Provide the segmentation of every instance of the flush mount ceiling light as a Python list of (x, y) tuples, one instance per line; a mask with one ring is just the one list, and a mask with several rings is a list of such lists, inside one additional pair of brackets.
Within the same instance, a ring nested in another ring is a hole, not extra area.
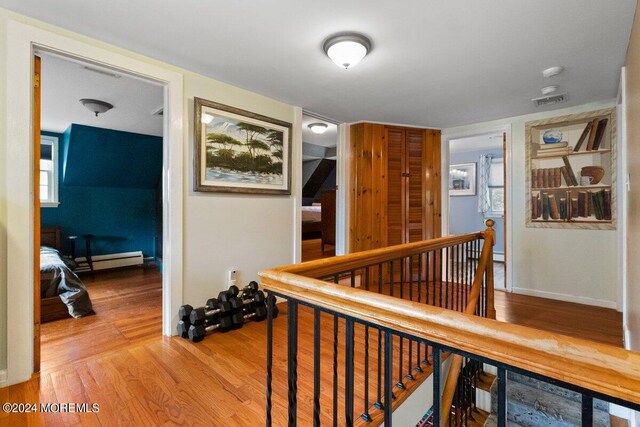
[(333, 36), (325, 41), (323, 48), (328, 57), (337, 65), (342, 68), (348, 69), (354, 66), (358, 63), (367, 55), (371, 48), (371, 43), (369, 39), (361, 34), (353, 33), (342, 33)]
[(556, 66), (545, 69), (542, 73), (545, 78), (548, 78), (553, 77), (558, 75), (564, 71), (564, 68), (561, 66)]
[(108, 111), (114, 107), (112, 104), (103, 101), (92, 99), (80, 99), (80, 103), (86, 108), (95, 113), (96, 118), (100, 114)]
[(215, 117), (211, 115), (206, 113), (202, 113), (201, 118), (202, 123), (206, 124), (210, 124), (213, 120), (214, 118)]
[(559, 87), (558, 85), (552, 85), (544, 87), (541, 89), (541, 93), (544, 95), (548, 95), (554, 93), (558, 91)]
[(308, 127), (313, 133), (318, 134), (322, 134), (327, 130), (328, 126), (327, 124), (323, 123), (313, 123), (308, 125)]

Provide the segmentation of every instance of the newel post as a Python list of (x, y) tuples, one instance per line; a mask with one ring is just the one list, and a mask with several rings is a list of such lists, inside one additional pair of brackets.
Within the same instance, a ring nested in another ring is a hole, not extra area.
[(496, 241), (495, 232), (493, 228), (495, 221), (489, 218), (484, 222), (487, 227), (483, 234), (484, 234), (484, 244), (490, 244), (492, 248), (489, 252), (489, 257), (486, 270), (488, 278), (487, 279), (487, 318), (496, 319), (496, 313), (494, 301), (494, 282), (493, 259), (493, 247)]

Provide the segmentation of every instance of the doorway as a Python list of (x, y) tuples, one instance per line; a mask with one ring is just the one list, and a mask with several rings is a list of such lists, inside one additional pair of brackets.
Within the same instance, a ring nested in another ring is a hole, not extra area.
[[(33, 296), (40, 302), (40, 316), (34, 320), (40, 327), (42, 365), (44, 369), (62, 361), (73, 362), (73, 354), (87, 355), (132, 342), (127, 336), (125, 320), (132, 317), (131, 309), (122, 309), (134, 302), (147, 316), (139, 319), (137, 327), (146, 330), (149, 335), (161, 334), (162, 292), (162, 188), (164, 91), (160, 85), (97, 65), (45, 51), (36, 51), (36, 61), (41, 62), (39, 83), (40, 101), (34, 99), (34, 109), (40, 109), (40, 122), (33, 126), (40, 129), (41, 140), (36, 142), (34, 153), (40, 150), (38, 193), (35, 208), (40, 218), (40, 256), (35, 259), (40, 276)], [(111, 338), (101, 350), (94, 340), (88, 338), (98, 330)], [(37, 356), (34, 370), (38, 371)]]
[(36, 276), (34, 269), (36, 254), (33, 243), (41, 237), (35, 231), (34, 193), (36, 194), (34, 175), (33, 88), (34, 51), (57, 53), (151, 81), (163, 88), (164, 98), (163, 135), (163, 246), (162, 331), (164, 335), (172, 335), (177, 321), (175, 315), (182, 300), (182, 251), (183, 147), (183, 125), (184, 119), (183, 76), (176, 72), (131, 56), (127, 56), (22, 23), (10, 21), (7, 26), (7, 58), (6, 77), (12, 83), (6, 89), (6, 100), (13, 107), (6, 112), (7, 128), (6, 173), (14, 179), (6, 200), (7, 230), (11, 230), (7, 245), (7, 293), (10, 303), (7, 307), (7, 348), (12, 349), (7, 354), (7, 385), (28, 380), (34, 371), (34, 361), (38, 350), (36, 346), (37, 331), (34, 324), (34, 311), (38, 309), (33, 286), (25, 285), (35, 283)]
[(337, 123), (311, 112), (303, 112), (302, 121), (303, 152), (302, 157), (301, 240), (301, 261), (309, 261), (334, 256), (336, 252), (337, 184), (338, 132), (338, 127)]
[(507, 158), (506, 145), (507, 135), (506, 130), (484, 134), (457, 138), (448, 140), (448, 235), (464, 234), (483, 230), (485, 220), (490, 219), (494, 221), (493, 229), (497, 234), (493, 252), (494, 266), (494, 289), (507, 290), (506, 274), (507, 246), (506, 225), (508, 220), (507, 201)]

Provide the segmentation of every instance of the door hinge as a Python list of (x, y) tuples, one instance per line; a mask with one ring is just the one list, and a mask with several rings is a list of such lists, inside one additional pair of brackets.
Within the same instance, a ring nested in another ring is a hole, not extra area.
[(40, 76), (41, 75), (38, 74), (34, 75), (34, 86), (35, 88), (39, 88), (40, 86)]

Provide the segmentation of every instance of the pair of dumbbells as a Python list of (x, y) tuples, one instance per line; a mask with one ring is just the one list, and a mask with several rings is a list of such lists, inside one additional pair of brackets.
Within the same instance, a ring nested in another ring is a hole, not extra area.
[(228, 291), (223, 291), (230, 295), (235, 296), (242, 299), (251, 299), (259, 290), (259, 286), (256, 281), (252, 281), (241, 290), (237, 286), (233, 285), (229, 287)]
[(207, 301), (206, 306), (194, 309), (191, 305), (185, 305), (181, 306), (178, 313), (179, 321), (177, 327), (178, 335), (184, 338), (190, 337), (192, 327), (196, 326), (211, 327), (218, 329), (222, 332), (230, 330), (234, 325), (231, 317), (234, 312), (232, 306), (227, 302), (222, 302), (215, 298), (212, 298)]

